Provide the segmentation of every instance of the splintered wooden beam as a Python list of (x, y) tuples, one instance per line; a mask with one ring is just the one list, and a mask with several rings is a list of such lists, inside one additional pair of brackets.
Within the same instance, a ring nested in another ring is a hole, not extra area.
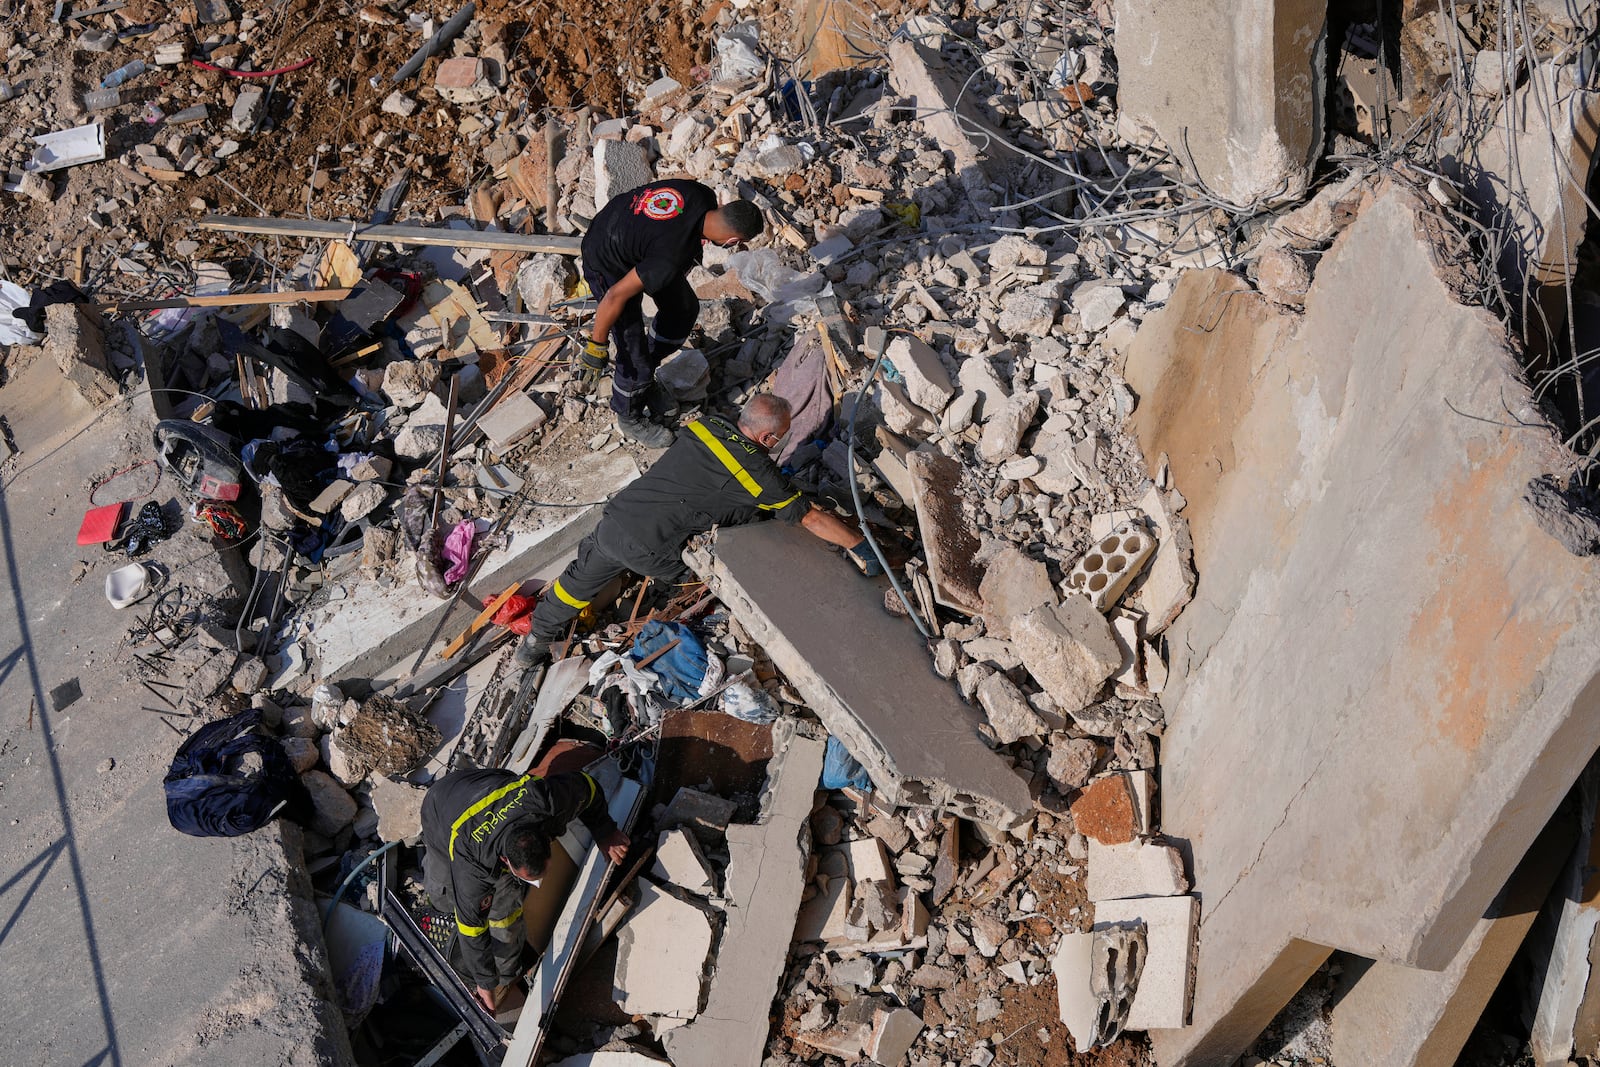
[(514, 252), (549, 253), (576, 256), (580, 251), (581, 238), (556, 235), (530, 235), (493, 231), (332, 220), (328, 221), (207, 215), (196, 224), (201, 230), (292, 237), (382, 242), (394, 244), (475, 248)]
[(199, 296), (182, 296), (162, 300), (97, 302), (94, 306), (99, 311), (121, 312), (206, 307), (223, 307), (283, 304), (305, 302), (335, 302), (345, 300), (353, 291), (348, 288), (318, 290), (239, 293)]
[(518, 581), (509, 586), (501, 593), (492, 599), (464, 630), (453, 639), (440, 654), (441, 658), (450, 659), (460, 652), (470, 638), (480, 631), (520, 587), (522, 582)]

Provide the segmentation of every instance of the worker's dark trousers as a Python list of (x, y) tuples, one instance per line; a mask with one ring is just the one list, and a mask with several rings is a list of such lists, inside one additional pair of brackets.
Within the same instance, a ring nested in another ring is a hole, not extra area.
[[(655, 369), (683, 345), (698, 318), (700, 302), (688, 282), (680, 277), (653, 296), (658, 311), (648, 329), (644, 323), (642, 297), (636, 297), (625, 304), (610, 333), (616, 352), (613, 374), (612, 410), (619, 415), (637, 417), (644, 412), (647, 391), (653, 382)], [(598, 302), (613, 283), (586, 268), (584, 276)]]
[[(496, 881), (491, 905), (487, 911), (489, 929), (478, 938), (487, 938), (497, 977), (496, 986), (504, 986), (519, 978), (525, 971), (522, 962), (526, 941), (526, 930), (522, 910), (528, 887), (506, 872)], [(434, 847), (425, 847), (423, 854), (424, 888), (434, 909), (454, 918), (456, 912), (446, 844), (433, 843)], [(458, 930), (447, 956), (452, 966), (465, 975), (469, 970), (466, 965), (467, 937)]]
[(671, 584), (685, 582), (690, 573), (679, 554), (650, 553), (614, 524), (602, 519), (600, 526), (580, 543), (576, 557), (537, 605), (533, 614), (529, 637), (534, 640), (554, 640), (564, 636), (568, 625), (613, 579), (630, 572)]

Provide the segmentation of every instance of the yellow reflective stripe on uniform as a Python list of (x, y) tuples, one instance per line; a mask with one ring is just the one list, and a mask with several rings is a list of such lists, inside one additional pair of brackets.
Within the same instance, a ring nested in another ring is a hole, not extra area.
[(586, 801), (585, 808), (594, 801), (597, 789), (596, 781), (585, 772), (584, 776), (589, 785), (589, 794), (588, 801)]
[(465, 810), (452, 825), (448, 848), (449, 859), (454, 860), (454, 843), (459, 831), (463, 824), (501, 798), (532, 780), (532, 775), (524, 775), (504, 787), (489, 794)]
[(465, 936), (473, 937), (485, 935), (488, 930), (488, 926), (481, 926), (477, 927), (469, 926), (462, 922), (458, 915), (456, 921), (459, 932)]
[(571, 607), (580, 611), (589, 606), (590, 601), (577, 599), (567, 592), (558, 579), (553, 584), (553, 591), (559, 600)]
[(803, 494), (798, 491), (789, 498), (776, 504), (761, 504), (757, 506), (761, 510), (775, 511), (780, 510), (792, 503)]
[(504, 929), (521, 920), (523, 913), (523, 909), (519, 906), (515, 911), (506, 917), (501, 919), (489, 919), (488, 922), (489, 927)]
[(752, 496), (758, 498), (762, 495), (762, 488), (719, 439), (715, 437), (699, 420), (689, 423), (688, 427), (706, 446), (712, 453)]

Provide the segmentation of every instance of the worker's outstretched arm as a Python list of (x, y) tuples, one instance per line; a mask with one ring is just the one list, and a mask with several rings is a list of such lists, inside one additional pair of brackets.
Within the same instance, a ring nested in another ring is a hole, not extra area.
[(800, 521), (801, 525), (816, 537), (845, 549), (847, 555), (863, 573), (870, 577), (883, 573), (882, 568), (862, 533), (840, 519), (832, 513), (813, 504)]
[(609, 289), (601, 299), (596, 310), (590, 333), (590, 339), (604, 347), (611, 331), (627, 302), (644, 293), (644, 284), (635, 268)]
[(832, 513), (813, 504), (810, 509), (800, 520), (801, 525), (814, 536), (842, 548), (849, 549), (862, 543), (865, 539), (860, 532), (847, 524)]

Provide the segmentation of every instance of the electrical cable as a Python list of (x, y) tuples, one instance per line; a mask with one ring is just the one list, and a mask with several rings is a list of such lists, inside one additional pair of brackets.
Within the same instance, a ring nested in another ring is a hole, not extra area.
[(922, 621), (911, 600), (899, 582), (872, 533), (865, 517), (860, 497), (856, 465), (857, 461), (855, 449), (857, 420), (867, 390), (875, 379), (888, 355), (886, 349), (878, 355), (858, 392), (849, 423), (847, 446), (852, 502), (864, 537), (920, 634), (927, 640), (932, 640), (933, 636)]

